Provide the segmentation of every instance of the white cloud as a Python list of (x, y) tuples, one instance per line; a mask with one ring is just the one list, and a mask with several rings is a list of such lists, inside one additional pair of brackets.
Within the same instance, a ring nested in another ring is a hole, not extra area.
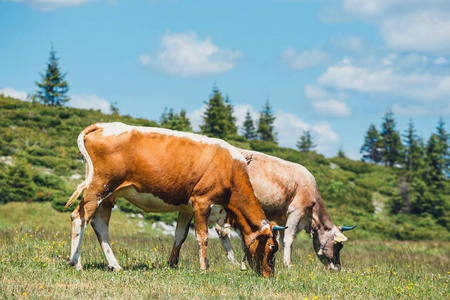
[(341, 101), (336, 100), (335, 98), (345, 99), (346, 96), (338, 93), (333, 97), (325, 90), (322, 87), (314, 85), (306, 85), (304, 88), (306, 97), (312, 101), (312, 105), (315, 110), (320, 114), (326, 116), (346, 117), (350, 115), (351, 111), (347, 104)]
[(29, 101), (27, 93), (24, 91), (19, 91), (12, 88), (7, 87), (3, 89), (0, 89), (0, 94), (3, 94), (5, 97), (9, 97), (17, 99), (24, 101)]
[(400, 17), (394, 17), (382, 21), (380, 27), (380, 31), (384, 39), (389, 47), (396, 50), (406, 50), (423, 51), (429, 53), (441, 53), (450, 54), (450, 45), (448, 42), (450, 39), (450, 12), (430, 10), (422, 11), (415, 11)]
[(380, 32), (388, 47), (395, 50), (408, 51), (423, 51), (427, 53), (438, 54), (450, 54), (450, 46), (447, 42), (450, 37), (450, 1), (444, 0), (342, 0), (342, 6), (343, 14), (351, 18), (355, 18), (360, 21), (375, 23), (379, 28)]
[[(347, 109), (341, 103), (330, 101), (335, 97), (329, 97), (329, 93), (339, 91), (346, 91), (346, 93), (364, 93), (366, 98), (374, 97), (392, 101), (390, 105), (394, 107), (397, 114), (408, 116), (426, 116), (447, 114), (450, 110), (449, 100), (450, 96), (450, 75), (439, 73), (427, 68), (435, 63), (422, 56), (409, 55), (403, 56), (389, 55), (381, 59), (382, 64), (366, 64), (359, 62), (359, 64), (347, 59), (336, 65), (329, 67), (317, 80), (318, 86), (305, 86), (305, 93), (307, 97), (315, 101), (311, 104), (319, 111), (329, 109), (333, 111), (338, 111), (345, 117)], [(411, 67), (416, 64), (416, 68)]]
[(450, 117), (450, 102), (444, 102), (440, 103), (434, 103), (426, 106), (418, 104), (405, 105), (401, 105), (397, 104), (392, 106), (392, 109), (395, 114), (410, 117), (433, 117), (437, 116), (444, 117)]
[(106, 100), (96, 95), (90, 94), (92, 95), (74, 95), (70, 96), (70, 101), (68, 102), (70, 107), (85, 109), (90, 109), (99, 110), (104, 113), (106, 114), (110, 114), (111, 112), (111, 103)]
[(141, 54), (139, 57), (139, 62), (140, 60), (141, 64), (145, 66), (150, 64), (151, 60), (151, 57), (150, 56), (145, 54)]
[(445, 65), (449, 63), (448, 59), (444, 57), (441, 57), (437, 58), (434, 62), (434, 64), (439, 65)]
[(363, 0), (343, 0), (342, 4), (344, 11), (365, 16), (377, 16), (383, 14), (389, 14), (402, 12), (406, 10), (412, 10), (423, 9), (429, 7), (444, 7), (448, 5), (448, 0), (369, 0), (371, 1)]
[(19, 3), (23, 3), (30, 6), (43, 10), (53, 10), (65, 7), (78, 6), (89, 2), (98, 1), (96, 0), (5, 0), (8, 1)]
[(199, 109), (195, 110), (191, 112), (187, 112), (186, 114), (189, 119), (190, 120), (192, 129), (196, 132), (200, 131), (200, 126), (203, 122), (203, 116), (206, 111), (206, 104), (205, 104)]
[(312, 125), (311, 131), (316, 138), (317, 152), (322, 153), (330, 152), (329, 149), (336, 148), (339, 143), (339, 137), (337, 133), (331, 128), (331, 124), (325, 121), (320, 122)]
[(346, 103), (333, 99), (327, 99), (329, 100), (319, 101), (314, 101), (312, 104), (316, 111), (323, 115), (332, 116), (345, 117), (349, 116), (351, 111), (349, 107), (348, 107)]
[(414, 99), (427, 100), (438, 100), (450, 97), (450, 76), (444, 76), (418, 70), (407, 73), (398, 71), (391, 67), (376, 68), (369, 66), (357, 66), (350, 62), (346, 61), (334, 66), (329, 67), (317, 80), (320, 85), (331, 87), (340, 90), (345, 90), (361, 92), (381, 92), (390, 93), (398, 95), (406, 95)]
[(312, 99), (317, 99), (322, 100), (328, 98), (329, 96), (328, 92), (321, 88), (321, 87), (314, 85), (307, 85), (304, 87), (305, 93), (307, 98)]
[(368, 92), (366, 91), (385, 92), (395, 90), (398, 86), (397, 78), (394, 78), (393, 71), (387, 68), (379, 70), (371, 70), (366, 68), (354, 66), (353, 64), (344, 62), (344, 63), (329, 67), (318, 79), (319, 84), (335, 88), (341, 90), (350, 90)]
[(322, 65), (327, 64), (330, 60), (330, 55), (322, 50), (306, 50), (300, 53), (296, 52), (296, 50), (290, 47), (289, 47), (282, 51), (280, 56), (282, 62), (292, 69), (297, 70), (310, 68), (318, 65)]
[(365, 50), (366, 46), (364, 40), (358, 37), (352, 36), (335, 36), (331, 38), (330, 39), (330, 44), (334, 47), (346, 51), (355, 53), (359, 53)]
[(189, 77), (204, 76), (224, 73), (234, 68), (237, 60), (242, 57), (242, 53), (238, 50), (233, 51), (220, 48), (212, 43), (212, 39), (209, 37), (204, 40), (200, 40), (195, 33), (180, 33), (178, 34), (167, 34), (163, 37), (160, 49), (153, 55), (142, 54), (139, 59), (143, 65), (149, 66), (153, 69), (175, 77)]
[(276, 118), (274, 123), (278, 136), (278, 144), (283, 147), (287, 147), (295, 149), (297, 142), (305, 130), (310, 130), (313, 140), (317, 145), (316, 151), (331, 157), (338, 150), (336, 150), (339, 143), (339, 137), (337, 133), (332, 130), (331, 125), (327, 122), (321, 122), (314, 124), (306, 123), (297, 116), (293, 114), (279, 110), (276, 114)]

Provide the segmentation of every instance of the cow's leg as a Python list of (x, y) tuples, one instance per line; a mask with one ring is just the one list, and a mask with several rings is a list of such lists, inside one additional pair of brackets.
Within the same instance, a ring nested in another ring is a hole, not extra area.
[(72, 239), (71, 248), (70, 265), (74, 266), (78, 270), (82, 270), (82, 267), (80, 257), (82, 237), (86, 226), (84, 215), (83, 200), (71, 214), (72, 226)]
[(229, 224), (225, 224), (225, 225), (229, 225), (223, 227), (216, 223), (215, 228), (216, 232), (217, 232), (220, 239), (222, 245), (226, 253), (227, 257), (228, 260), (234, 264), (238, 265), (238, 263), (235, 259), (234, 253), (231, 246), (230, 237), (230, 228)]
[(99, 205), (98, 210), (91, 222), (91, 224), (95, 232), (108, 264), (108, 268), (114, 271), (119, 271), (122, 269), (118, 263), (113, 253), (109, 239), (109, 223), (112, 209), (114, 205), (114, 198), (106, 199)]
[(175, 239), (171, 254), (169, 260), (169, 265), (175, 268), (178, 263), (180, 250), (182, 245), (187, 237), (189, 230), (189, 225), (192, 219), (193, 215), (188, 213), (183, 212), (179, 212), (177, 221), (177, 225), (175, 233)]
[(208, 232), (208, 225), (210, 212), (211, 210), (210, 205), (207, 200), (202, 200), (198, 199), (193, 203), (194, 217), (194, 223), (196, 238), (199, 247), (199, 251), (200, 265), (201, 270), (208, 271), (209, 269), (209, 265), (207, 257)]
[(72, 223), (72, 239), (71, 250), (70, 265), (75, 266), (78, 271), (82, 269), (80, 257), (82, 238), (85, 229), (90, 220), (94, 217), (97, 210), (98, 206), (105, 197), (100, 196), (108, 193), (99, 187), (107, 186), (104, 183), (98, 180), (96, 185), (91, 185), (85, 192), (82, 200), (78, 206), (71, 215)]
[(292, 245), (296, 234), (298, 229), (298, 226), (302, 216), (301, 214), (294, 212), (289, 215), (287, 219), (286, 225), (288, 228), (284, 230), (283, 243), (283, 251), (284, 249), (283, 257), (283, 261), (286, 266), (290, 267), (292, 263), (291, 259)]

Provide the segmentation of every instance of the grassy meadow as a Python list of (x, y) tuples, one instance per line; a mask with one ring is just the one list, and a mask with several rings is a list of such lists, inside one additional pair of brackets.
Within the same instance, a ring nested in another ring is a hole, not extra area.
[[(117, 273), (109, 271), (107, 265), (90, 224), (85, 233), (81, 257), (84, 270), (79, 272), (70, 267), (67, 260), (70, 253), (70, 215), (52, 210), (50, 202), (36, 203), (13, 202), (0, 206), (0, 299), (144, 299), (346, 299), (449, 299), (450, 257), (450, 242), (438, 241), (403, 242), (359, 241), (352, 238), (352, 232), (347, 233), (349, 240), (341, 252), (342, 272), (325, 270), (314, 254), (311, 241), (305, 233), (300, 233), (295, 242), (293, 254), (294, 265), (289, 269), (281, 265), (282, 249), (278, 254), (275, 277), (269, 279), (258, 276), (253, 271), (241, 272), (238, 267), (228, 263), (218, 239), (211, 239), (207, 248), (212, 271), (205, 273), (199, 271), (197, 246), (193, 237), (189, 236), (182, 249), (180, 264), (177, 269), (171, 269), (166, 265), (174, 237), (163, 236), (151, 227), (151, 221), (144, 221), (144, 228), (137, 227), (138, 219), (128, 219), (124, 213), (115, 210), (112, 216), (110, 230), (113, 250), (124, 271)], [(233, 243), (238, 258), (243, 256), (239, 241), (234, 238)]]

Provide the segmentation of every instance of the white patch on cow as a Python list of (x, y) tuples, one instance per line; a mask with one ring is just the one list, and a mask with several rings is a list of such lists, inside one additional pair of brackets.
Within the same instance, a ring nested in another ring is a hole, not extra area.
[(214, 204), (212, 205), (211, 206), (211, 210), (209, 220), (210, 224), (213, 223), (217, 223), (221, 226), (224, 226), (226, 216), (226, 212), (223, 206), (215, 204)]
[(328, 266), (328, 269), (337, 270), (341, 269), (340, 268), (336, 266), (331, 262), (330, 262)]
[(188, 204), (182, 205), (172, 205), (167, 203), (162, 199), (150, 193), (140, 193), (136, 190), (134, 186), (130, 186), (121, 189), (114, 193), (114, 197), (123, 197), (131, 203), (146, 212), (162, 213), (182, 211), (192, 214), (192, 206)]
[(261, 228), (262, 226), (261, 231), (265, 228), (263, 227), (269, 226), (269, 221), (266, 219), (265, 219), (261, 221)]
[(306, 174), (312, 183), (316, 182), (313, 176), (305, 167), (300, 164), (287, 161), (282, 159), (278, 157), (267, 155), (267, 154), (254, 151), (246, 150), (242, 149), (238, 149), (238, 151), (244, 154), (251, 154), (251, 155), (264, 157), (270, 160), (274, 160), (287, 166), (294, 167), (300, 169), (302, 173)]
[(78, 218), (73, 220), (73, 231), (74, 235), (72, 236), (71, 253), (70, 260), (70, 264), (76, 267), (77, 270), (81, 270), (82, 266), (81, 265), (80, 259), (81, 247), (82, 237), (85, 229), (85, 225), (80, 218)]
[(245, 158), (242, 155), (237, 149), (230, 145), (226, 142), (220, 139), (206, 137), (198, 134), (171, 130), (170, 129), (150, 127), (132, 126), (118, 122), (113, 123), (104, 123), (98, 124), (99, 127), (104, 129), (103, 130), (102, 136), (113, 136), (129, 132), (136, 130), (143, 133), (155, 133), (182, 138), (187, 138), (193, 141), (206, 144), (219, 146), (228, 150), (233, 159), (241, 161), (246, 162)]

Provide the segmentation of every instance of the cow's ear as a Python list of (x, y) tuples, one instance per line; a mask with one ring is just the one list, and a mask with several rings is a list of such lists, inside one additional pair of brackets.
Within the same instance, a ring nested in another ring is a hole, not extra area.
[(348, 240), (342, 233), (337, 235), (336, 235), (334, 239), (335, 244), (336, 243), (340, 243), (345, 242)]

